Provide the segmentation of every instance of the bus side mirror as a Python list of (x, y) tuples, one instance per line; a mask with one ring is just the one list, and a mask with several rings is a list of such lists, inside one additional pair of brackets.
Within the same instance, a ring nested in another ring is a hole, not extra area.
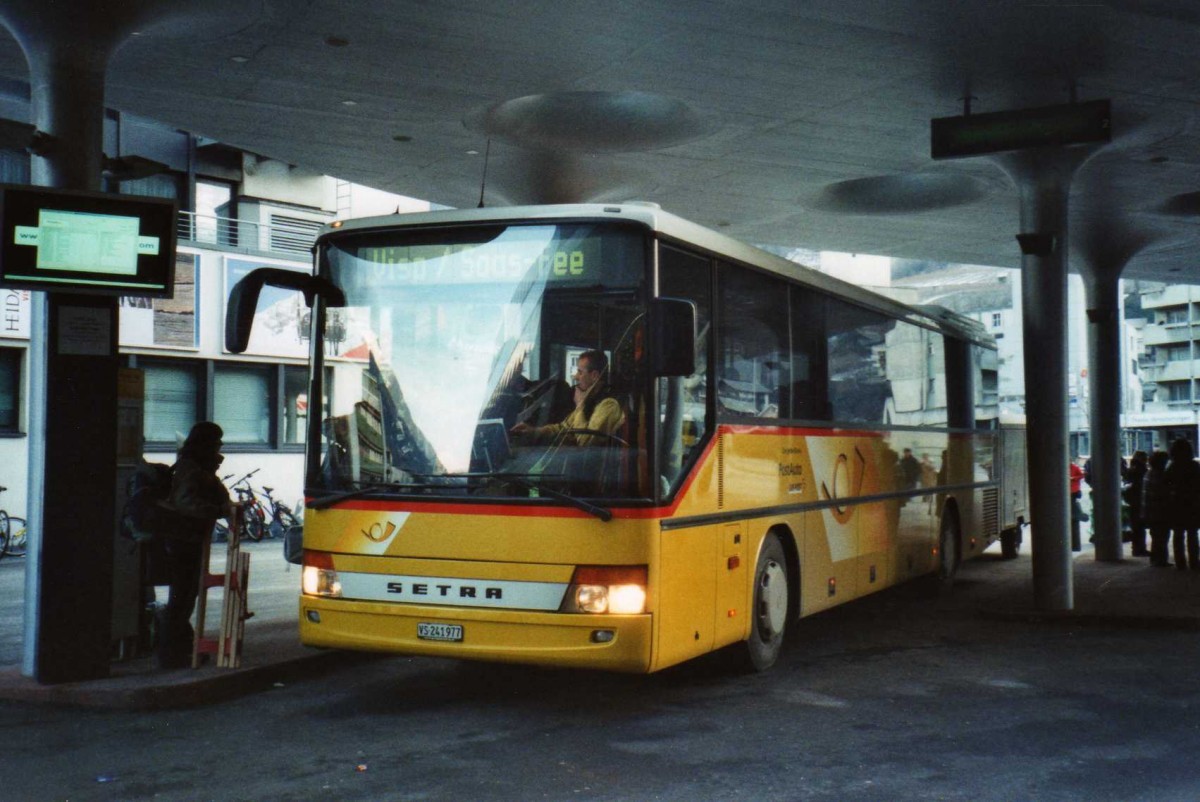
[(651, 301), (650, 322), (652, 348), (651, 363), (652, 374), (659, 377), (688, 376), (695, 373), (696, 327), (696, 309), (693, 302), (676, 298), (658, 298)]
[(345, 295), (340, 289), (324, 278), (279, 268), (261, 267), (253, 270), (237, 282), (231, 291), (227, 304), (225, 327), (225, 345), (227, 350), (233, 353), (243, 353), (247, 346), (260, 293), (265, 285), (301, 291), (304, 295), (306, 304), (311, 308), (316, 297), (322, 298), (328, 306), (340, 307), (346, 305)]

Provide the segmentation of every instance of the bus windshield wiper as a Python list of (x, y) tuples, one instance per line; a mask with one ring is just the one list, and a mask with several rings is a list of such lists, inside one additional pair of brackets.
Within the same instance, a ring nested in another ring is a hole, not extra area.
[(556, 500), (565, 502), (606, 522), (610, 521), (613, 516), (611, 511), (581, 499), (551, 488), (533, 480), (539, 474), (534, 474), (499, 472), (485, 472), (481, 473), (443, 474), (441, 476), (456, 478), (481, 478), (509, 480), (529, 490), (538, 492)]
[(349, 490), (336, 492), (314, 499), (305, 505), (311, 509), (323, 509), (344, 500), (355, 498), (374, 492), (398, 489), (427, 489), (438, 486), (431, 483), (374, 482)]

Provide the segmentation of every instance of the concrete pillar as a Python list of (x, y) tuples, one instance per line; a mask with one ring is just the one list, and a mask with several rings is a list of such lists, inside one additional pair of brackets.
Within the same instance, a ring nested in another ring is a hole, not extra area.
[(1092, 264), (1082, 270), (1085, 285), (1088, 322), (1088, 348), (1090, 411), (1092, 522), (1096, 560), (1117, 561), (1123, 558), (1120, 515), (1120, 424), (1122, 375), (1120, 347), (1121, 339), (1118, 290), (1121, 267)]
[(1017, 237), (1022, 253), (1022, 293), (1027, 435), (1030, 446), (1029, 473), (1032, 553), (1035, 604), (1038, 610), (1064, 611), (1073, 609), (1072, 567), (1069, 535), (1068, 436), (1067, 268), (1068, 198), (1073, 174), (1092, 151), (1085, 149), (1047, 149), (1011, 153), (993, 158), (1017, 185), (1020, 199), (1020, 232)]

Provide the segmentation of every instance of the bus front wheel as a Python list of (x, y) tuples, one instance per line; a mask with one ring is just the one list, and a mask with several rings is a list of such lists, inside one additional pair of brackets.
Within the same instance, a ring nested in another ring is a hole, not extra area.
[(789, 609), (789, 579), (785, 554), (776, 534), (768, 534), (762, 545), (755, 571), (753, 605), (750, 637), (746, 643), (747, 667), (755, 671), (765, 671), (775, 663), (782, 649)]

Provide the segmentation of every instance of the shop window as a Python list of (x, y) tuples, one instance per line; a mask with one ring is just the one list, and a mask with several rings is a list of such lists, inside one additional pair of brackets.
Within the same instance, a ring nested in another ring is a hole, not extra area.
[(283, 402), (281, 412), (283, 424), (283, 444), (302, 444), (305, 440), (307, 426), (308, 394), (308, 372), (304, 367), (284, 367), (283, 380)]
[(143, 369), (145, 379), (144, 436), (147, 443), (168, 443), (173, 447), (181, 443), (193, 424), (201, 419), (200, 411), (201, 363), (179, 362), (169, 364), (163, 363), (142, 362), (138, 366)]
[(8, 348), (0, 348), (0, 433), (15, 433), (19, 431), (20, 419), (22, 349)]
[(271, 366), (243, 366), (219, 365), (214, 368), (213, 381), (213, 420), (224, 429), (224, 441), (228, 444), (268, 445), (271, 441), (271, 378), (273, 372)]

